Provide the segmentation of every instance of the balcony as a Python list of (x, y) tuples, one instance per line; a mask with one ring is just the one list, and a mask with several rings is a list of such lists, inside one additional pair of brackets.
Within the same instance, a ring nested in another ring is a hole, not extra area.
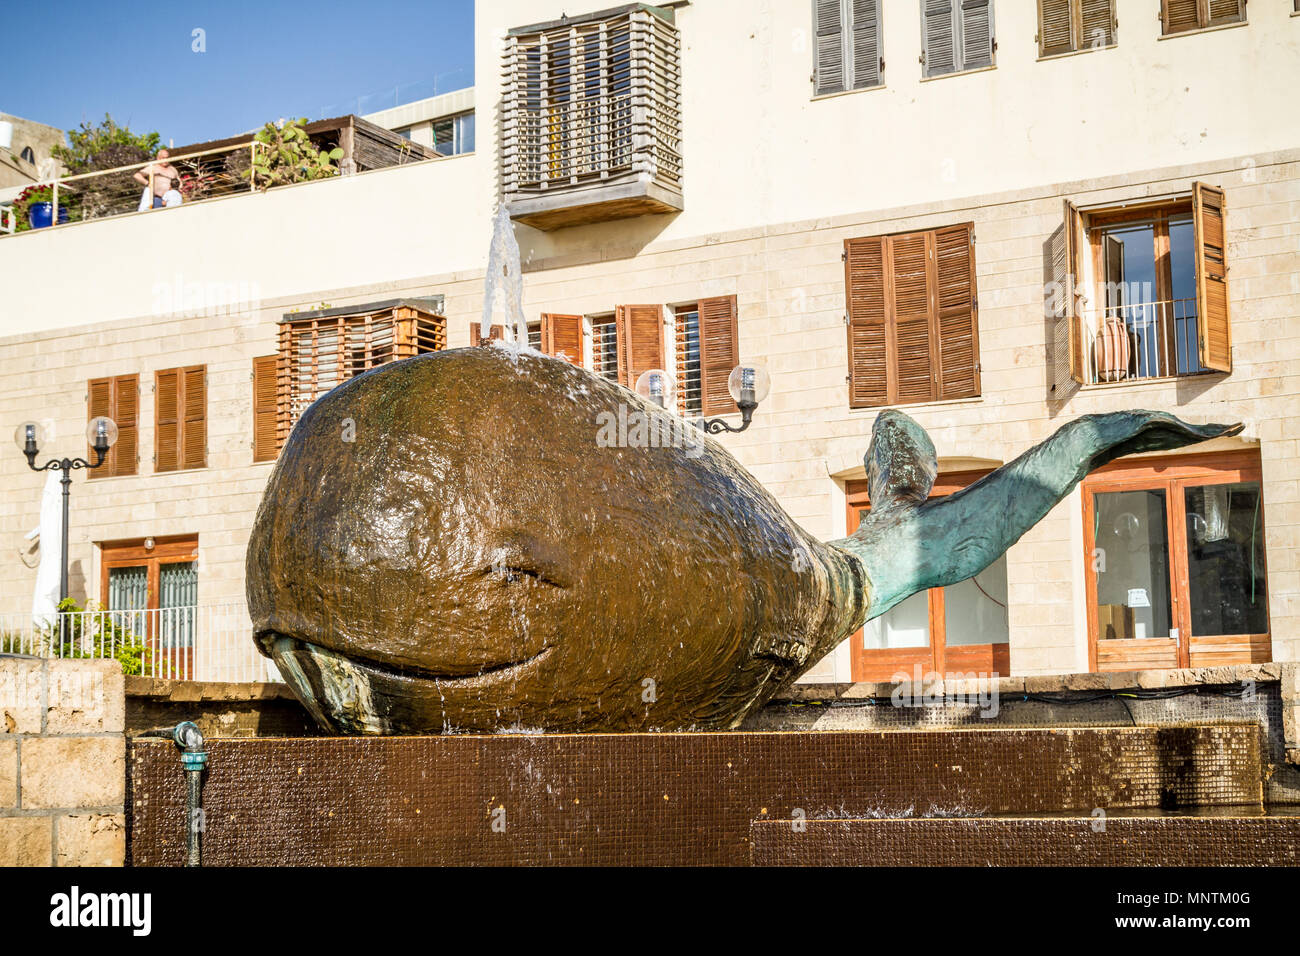
[(1196, 298), (1135, 303), (1084, 313), (1081, 317), (1084, 351), (1085, 384), (1127, 383), (1199, 374), (1208, 371), (1200, 361)]
[(0, 615), (0, 653), (49, 658), (114, 659), (122, 663), (125, 674), (176, 680), (220, 682), (257, 682), (281, 680), (274, 664), (260, 654), (253, 641), (251, 622), (244, 604), (228, 604), (128, 610), (91, 610), (57, 613), (45, 619), (35, 619), (29, 614)]
[(509, 32), (501, 71), (504, 95), (501, 158), (504, 197), (512, 219), (543, 230), (644, 215), (676, 212), (682, 210), (680, 39), (671, 10), (635, 4), (601, 12), (516, 29)]

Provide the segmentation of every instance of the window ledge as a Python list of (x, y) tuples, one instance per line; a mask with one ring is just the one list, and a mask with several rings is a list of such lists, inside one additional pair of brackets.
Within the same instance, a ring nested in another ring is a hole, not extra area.
[(954, 399), (907, 403), (889, 404), (875, 406), (849, 407), (850, 413), (875, 414), (892, 409), (915, 409), (938, 408), (975, 407), (983, 404), (983, 395), (973, 397)]
[(1236, 22), (1201, 28), (1181, 31), (1174, 33), (1162, 34), (1156, 38), (1162, 41), (1194, 35), (1198, 35), (1249, 26), (1249, 20), (1244, 19)]
[(941, 80), (954, 77), (965, 76), (996, 70), (997, 66), (996, 62), (988, 66), (946, 73), (928, 77), (923, 76), (920, 81), (923, 83)]
[(1208, 370), (1196, 373), (1171, 376), (1155, 377), (1107, 382), (1099, 382), (1080, 385), (1080, 392), (1088, 392), (1126, 387), (1131, 388), (1138, 388), (1148, 386), (1166, 385), (1183, 380), (1196, 380), (1216, 376), (1226, 377), (1232, 373), (1213, 370)]
[(1038, 62), (1058, 60), (1089, 53), (1118, 49), (1118, 42), (1114, 42), (1100, 47), (1086, 47), (1082, 49), (1047, 55), (1041, 54), (1036, 58)]
[(867, 93), (886, 89), (887, 85), (883, 82), (873, 86), (810, 96), (810, 102), (817, 102), (860, 93)]

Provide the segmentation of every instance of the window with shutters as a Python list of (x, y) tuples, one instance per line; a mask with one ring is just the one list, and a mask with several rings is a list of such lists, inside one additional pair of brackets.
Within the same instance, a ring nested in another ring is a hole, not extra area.
[[(109, 451), (100, 467), (88, 471), (88, 478), (133, 475), (137, 473), (138, 439), (139, 375), (132, 374), (89, 380), (87, 389), (88, 421), (105, 415), (113, 420), (119, 428), (118, 440)], [(89, 448), (86, 459), (95, 462), (95, 452)]]
[(1231, 332), (1229, 324), (1223, 190), (1203, 183), (1194, 183), (1191, 196), (1141, 201), (1128, 206), (1079, 209), (1066, 201), (1063, 230), (1069, 241), (1056, 266), (1058, 282), (1068, 291), (1059, 304), (1067, 313), (1060, 320), (1068, 325), (1070, 373), (1079, 384), (1119, 383), (1231, 370)]
[(922, 57), (924, 76), (928, 78), (994, 66), (996, 48), (992, 0), (920, 0), (921, 9), (923, 50)]
[(678, 411), (685, 416), (708, 416), (738, 412), (728, 389), (728, 378), (739, 362), (737, 301), (735, 295), (703, 299), (698, 302), (676, 307), (675, 312), (676, 341), (675, 346)]
[(814, 34), (814, 97), (856, 90), (883, 86), (883, 59), (881, 53), (881, 0), (813, 0)]
[(441, 313), (441, 297), (393, 300), (356, 307), (344, 307), (284, 315), (280, 322), (277, 379), (277, 442), (282, 446), (292, 428), (309, 405), (325, 393), (353, 377), (386, 363), (442, 350), (446, 347), (446, 322)]
[(632, 3), (618, 8), (515, 29), (508, 32), (502, 63), (501, 175), (505, 202), (512, 218), (544, 230), (645, 214), (681, 211), (682, 200), (680, 39), (672, 9)]
[(206, 366), (201, 365), (156, 371), (155, 379), (155, 473), (201, 468), (206, 466), (207, 422)]
[(1163, 35), (1169, 35), (1244, 22), (1246, 18), (1246, 0), (1162, 0), (1161, 13)]
[(1074, 52), (1100, 49), (1114, 45), (1116, 36), (1114, 0), (1038, 0), (1040, 56), (1047, 57)]
[(850, 407), (868, 407), (976, 397), (981, 393), (973, 225), (967, 223), (930, 230), (846, 240), (844, 251), (848, 337)]

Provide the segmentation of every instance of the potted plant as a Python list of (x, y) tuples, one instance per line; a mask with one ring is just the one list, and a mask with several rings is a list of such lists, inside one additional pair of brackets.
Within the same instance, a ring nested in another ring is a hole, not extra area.
[[(54, 225), (53, 184), (42, 184), (27, 187), (15, 200), (12, 207), (16, 220), (16, 231), (46, 227)], [(57, 217), (59, 223), (69, 222), (69, 208), (60, 202)]]

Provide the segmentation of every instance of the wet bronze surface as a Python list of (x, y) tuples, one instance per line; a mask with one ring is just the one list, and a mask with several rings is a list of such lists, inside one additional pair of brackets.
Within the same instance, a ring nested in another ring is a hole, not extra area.
[(329, 392), (302, 415), (273, 470), (248, 546), (246, 587), (257, 640), (322, 727), (344, 734), (434, 733), (499, 730), (587, 731), (733, 728), (863, 623), (917, 590), (965, 580), (994, 560), (1096, 465), (1123, 453), (1177, 447), (1234, 430), (1223, 425), (1195, 428), (1156, 411), (1087, 416), (968, 489), (936, 503), (924, 501), (935, 473), (934, 445), (916, 423), (896, 410), (879, 415), (867, 459), (876, 506), (855, 536), (825, 545), (806, 534), (724, 448), (679, 418), (568, 362), (493, 346), (443, 352), (382, 366)]
[(798, 828), (790, 821), (758, 821), (753, 825), (751, 863), (763, 866), (1293, 866), (1300, 862), (1300, 816), (1124, 816), (1108, 815), (1104, 821), (1092, 816), (1071, 819), (817, 820)]
[[(1260, 729), (1253, 723), (1199, 727), (980, 730), (891, 733), (844, 732), (525, 735), (212, 740), (202, 796), (207, 821), (203, 849), (205, 865), (484, 864), (747, 864), (752, 820), (789, 819), (797, 808), (811, 821), (820, 817), (962, 815), (1031, 813), (1228, 805), (1261, 806)], [(180, 865), (184, 846), (184, 782), (174, 746), (139, 738), (129, 743), (133, 864)]]

